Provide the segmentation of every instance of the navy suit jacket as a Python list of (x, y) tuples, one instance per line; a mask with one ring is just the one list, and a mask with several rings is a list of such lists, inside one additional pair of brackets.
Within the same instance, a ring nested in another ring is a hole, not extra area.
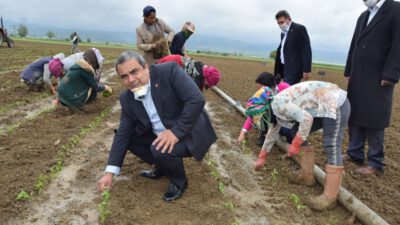
[(306, 28), (303, 25), (292, 22), (286, 38), (283, 51), (284, 51), (284, 58), (285, 62), (284, 66), (281, 62), (280, 57), (281, 43), (279, 46), (276, 53), (274, 74), (276, 75), (279, 74), (283, 79), (283, 80), (291, 85), (299, 83), (303, 76), (303, 72), (311, 72), (312, 56), (310, 41)]
[[(184, 143), (196, 160), (201, 160), (204, 156), (210, 147), (216, 140), (216, 135), (209, 119), (208, 115), (204, 109), (205, 101), (204, 96), (191, 78), (175, 63), (169, 63), (159, 64), (150, 66), (151, 95), (160, 118), (166, 129), (170, 129), (180, 141)], [(134, 93), (127, 89), (120, 97), (120, 102), (122, 107), (119, 127), (113, 142), (108, 161), (108, 165), (121, 167), (127, 150), (132, 144), (141, 145), (150, 145), (155, 138), (150, 120), (142, 103), (134, 99)]]

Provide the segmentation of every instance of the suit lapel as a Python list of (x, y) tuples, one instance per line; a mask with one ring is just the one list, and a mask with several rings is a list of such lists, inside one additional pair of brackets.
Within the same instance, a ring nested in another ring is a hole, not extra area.
[[(392, 2), (390, 0), (386, 0), (377, 13), (373, 18), (368, 25), (366, 25), (364, 29), (361, 30), (361, 34), (360, 35), (359, 40), (368, 34), (379, 22), (385, 18), (385, 14), (389, 11)], [(365, 13), (365, 16), (369, 16), (369, 13)], [(366, 19), (361, 21), (364, 21), (369, 19), (367, 18), (363, 18)], [(363, 24), (361, 25), (363, 25), (362, 27), (365, 25)]]
[(150, 68), (151, 92), (151, 96), (153, 100), (155, 107), (160, 118), (161, 120), (162, 110), (162, 99), (161, 97), (162, 95), (159, 80), (157, 76), (154, 72), (154, 68), (152, 65)]
[(141, 122), (143, 124), (146, 126), (150, 123), (150, 119), (142, 103), (134, 98), (134, 94), (130, 92), (129, 96), (129, 100), (131, 108), (132, 109), (134, 113)]

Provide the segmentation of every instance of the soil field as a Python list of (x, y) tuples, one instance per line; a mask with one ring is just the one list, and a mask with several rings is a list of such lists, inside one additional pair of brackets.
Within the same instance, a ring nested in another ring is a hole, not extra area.
[[(150, 167), (132, 155), (127, 155), (121, 176), (116, 177), (107, 209), (110, 213), (104, 222), (99, 221), (101, 196), (96, 189), (96, 182), (102, 176), (113, 137), (113, 130), (118, 127), (120, 110), (117, 97), (123, 88), (113, 69), (113, 62), (122, 49), (99, 48), (106, 60), (102, 77), (116, 90), (110, 98), (99, 96), (96, 101), (86, 106), (83, 112), (71, 112), (62, 107), (51, 108), (51, 96), (46, 93), (35, 94), (28, 92), (24, 84), (20, 82), (19, 74), (24, 67), (37, 58), (62, 52), (68, 55), (71, 45), (37, 43), (17, 40), (15, 49), (0, 48), (0, 135), (0, 160), (1, 182), (0, 224), (190, 224), (237, 224), (360, 224), (341, 204), (329, 212), (315, 213), (288, 197), (295, 196), (302, 199), (309, 194), (319, 194), (322, 190), (322, 186), (305, 187), (287, 183), (286, 172), (297, 167), (291, 160), (280, 160), (282, 154), (278, 149), (274, 150), (262, 171), (255, 173), (250, 165), (260, 151), (254, 143), (257, 136), (257, 131), (250, 132), (248, 145), (240, 146), (235, 141), (245, 119), (222, 99), (210, 90), (205, 92), (207, 102), (206, 106), (218, 135), (218, 140), (212, 147), (205, 160), (198, 162), (192, 159), (185, 160), (186, 169), (189, 179), (189, 187), (181, 199), (171, 204), (162, 202), (162, 196), (167, 187), (168, 182), (165, 178), (154, 181), (139, 176), (137, 172)], [(385, 140), (386, 174), (380, 177), (362, 177), (352, 172), (356, 168), (353, 164), (346, 165), (346, 173), (343, 185), (391, 224), (400, 224), (399, 208), (400, 198), (400, 175), (398, 147), (400, 143), (400, 88), (396, 86), (391, 127), (386, 130)], [(261, 71), (272, 71), (272, 65), (258, 62), (209, 57), (195, 57), (208, 65), (214, 65), (224, 73), (219, 87), (232, 97), (244, 104), (256, 89), (255, 78)], [(313, 79), (333, 82), (345, 89), (346, 84), (340, 72), (327, 70), (325, 76), (319, 76), (313, 70)], [(318, 165), (322, 167), (325, 159), (321, 147), (321, 136), (315, 133), (310, 139), (317, 151)], [(33, 196), (32, 200), (15, 200), (22, 189)], [(55, 174), (53, 168), (62, 168)]]

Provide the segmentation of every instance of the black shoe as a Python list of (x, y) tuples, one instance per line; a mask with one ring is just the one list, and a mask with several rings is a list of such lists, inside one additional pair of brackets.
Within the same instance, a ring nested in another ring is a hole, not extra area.
[(147, 178), (152, 179), (157, 179), (163, 176), (164, 176), (164, 175), (163, 171), (159, 168), (158, 167), (154, 167), (153, 169), (148, 170), (144, 170), (140, 172), (140, 175)]
[(256, 145), (260, 147), (262, 147), (264, 143), (265, 139), (265, 135), (260, 135), (256, 142)]
[(188, 185), (187, 181), (185, 182), (183, 187), (181, 188), (180, 188), (174, 184), (174, 183), (170, 181), (167, 191), (164, 196), (163, 199), (168, 202), (171, 202), (181, 197)]

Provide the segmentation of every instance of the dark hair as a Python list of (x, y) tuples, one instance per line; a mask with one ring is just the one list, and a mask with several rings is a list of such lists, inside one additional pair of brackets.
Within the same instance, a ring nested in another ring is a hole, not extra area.
[(278, 11), (275, 17), (276, 20), (280, 18), (281, 17), (285, 17), (286, 19), (290, 18), (290, 17), (289, 13), (285, 10), (282, 10)]
[(147, 6), (143, 9), (143, 15), (144, 17), (148, 17), (152, 12), (156, 13), (156, 12), (155, 8), (149, 5)]
[(267, 86), (271, 88), (276, 86), (275, 78), (273, 74), (268, 72), (263, 72), (256, 78), (255, 82), (264, 86)]

